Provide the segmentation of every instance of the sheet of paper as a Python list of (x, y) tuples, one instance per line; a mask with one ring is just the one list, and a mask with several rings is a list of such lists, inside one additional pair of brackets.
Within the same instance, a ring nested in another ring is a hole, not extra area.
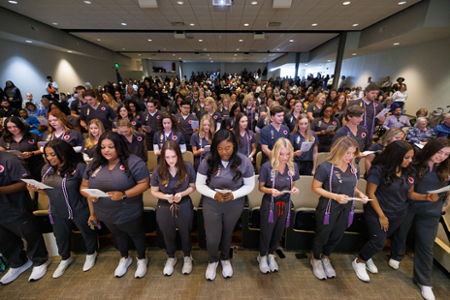
[(376, 118), (378, 118), (382, 116), (385, 116), (390, 110), (390, 108), (384, 108), (381, 112), (376, 115)]
[(233, 191), (226, 189), (225, 189), (215, 189), (215, 191), (223, 194), (228, 193)]
[(417, 143), (413, 144), (419, 148), (419, 149), (423, 149), (424, 145)]
[(305, 152), (309, 151), (313, 145), (315, 143), (311, 142), (303, 142), (301, 145), (300, 151)]
[(293, 192), (289, 190), (282, 190), (284, 191), (279, 191), (284, 194), (286, 193), (290, 194)]
[(6, 152), (13, 154), (17, 156), (22, 154), (23, 153), (17, 150), (7, 150)]
[(108, 197), (110, 196), (106, 193), (98, 189), (84, 189), (83, 191), (90, 195), (94, 197), (100, 198), (101, 197)]
[(363, 199), (355, 197), (351, 197), (348, 199), (358, 201), (373, 201), (373, 199)]
[(202, 148), (206, 151), (210, 151), (210, 147), (212, 147), (210, 145), (206, 145)]
[(37, 118), (40, 123), (40, 124), (44, 125), (48, 125), (48, 122), (46, 118), (44, 117), (37, 117)]
[(438, 194), (443, 192), (450, 191), (450, 185), (436, 190), (428, 191), (428, 193), (434, 194)]
[(40, 189), (54, 189), (54, 188), (37, 181), (33, 179), (20, 179), (23, 181), (34, 186), (35, 186)]
[(332, 131), (334, 131), (336, 129), (337, 125), (329, 125), (326, 130), (327, 132)]
[(191, 127), (192, 129), (196, 129), (199, 128), (199, 121), (197, 121), (191, 120)]
[(48, 142), (49, 141), (39, 141), (38, 144), (40, 147), (44, 147)]

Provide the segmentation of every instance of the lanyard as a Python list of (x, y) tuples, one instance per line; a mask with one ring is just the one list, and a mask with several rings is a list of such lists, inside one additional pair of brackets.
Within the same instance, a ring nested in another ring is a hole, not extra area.
[[(254, 109), (253, 105), (250, 109), (250, 130), (254, 131), (253, 130), (253, 114), (252, 110)], [(246, 109), (247, 118), (249, 118), (248, 110), (249, 111), (248, 107), (247, 106)]]
[[(69, 203), (67, 189), (66, 185), (67, 179), (67, 173), (66, 173), (63, 178), (62, 181), (62, 189), (65, 201), (68, 208), (68, 212), (69, 216), (68, 219), (73, 219), (73, 212), (71, 207)], [(54, 220), (52, 216), (51, 210), (50, 197), (49, 198), (49, 205), (48, 209), (49, 217), (51, 224), (54, 224)], [(50, 167), (43, 176), (42, 178), (42, 182), (44, 182), (45, 177), (53, 170), (53, 167)]]
[[(274, 205), (274, 198), (272, 193), (271, 198), (270, 209), (268, 222), (270, 223), (274, 223), (273, 215)], [(291, 198), (291, 194), (289, 194), (289, 203), (287, 211), (287, 216), (286, 227), (289, 227), (290, 223), (290, 216)], [(292, 190), (293, 182), (293, 175), (291, 171), (290, 170), (288, 165), (286, 165), (287, 171), (290, 181), (290, 186)], [(277, 170), (273, 169), (271, 172), (272, 180), (272, 189), (275, 189), (275, 181)]]
[(249, 157), (251, 152), (250, 149), (251, 136), (249, 135), (247, 131), (246, 132), (245, 136), (247, 140), (247, 148), (248, 152), (247, 157)]
[[(375, 124), (375, 116), (376, 114), (375, 103), (376, 102), (372, 101), (373, 109), (373, 114), (372, 127), (370, 133), (370, 138), (374, 137), (373, 136), (373, 132)], [(366, 104), (363, 99), (362, 102), (363, 106), (364, 104), (364, 109), (366, 109), (366, 112), (364, 114), (364, 126), (367, 130), (367, 111)]]

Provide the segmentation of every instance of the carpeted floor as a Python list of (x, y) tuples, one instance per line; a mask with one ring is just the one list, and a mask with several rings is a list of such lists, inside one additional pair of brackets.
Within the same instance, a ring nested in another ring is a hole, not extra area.
[[(318, 281), (312, 273), (308, 259), (296, 259), (295, 252), (284, 252), (286, 259), (277, 259), (280, 269), (279, 273), (261, 274), (256, 259), (257, 251), (238, 250), (233, 259), (234, 275), (231, 279), (224, 279), (221, 274), (221, 266), (219, 265), (216, 279), (212, 282), (206, 281), (205, 274), (208, 252), (198, 249), (193, 250), (194, 270), (190, 275), (181, 275), (182, 259), (178, 261), (174, 274), (170, 277), (163, 276), (162, 271), (167, 256), (163, 251), (155, 248), (147, 251), (149, 266), (147, 275), (141, 279), (135, 279), (136, 261), (130, 266), (127, 274), (121, 278), (114, 278), (113, 274), (119, 260), (119, 253), (114, 249), (102, 249), (94, 268), (87, 272), (82, 272), (85, 255), (75, 255), (75, 261), (61, 278), (53, 279), (52, 274), (60, 261), (60, 257), (54, 257), (45, 277), (37, 282), (27, 282), (28, 276), (32, 273), (30, 268), (14, 282), (5, 286), (0, 286), (0, 299), (85, 299), (89, 300), (102, 299), (219, 299), (309, 299), (422, 299), (419, 288), (412, 281), (413, 257), (407, 256), (402, 262), (399, 270), (393, 270), (387, 266), (388, 255), (380, 253), (375, 256), (374, 260), (379, 269), (379, 274), (371, 275), (371, 283), (363, 283), (357, 278), (350, 264), (355, 255), (345, 254), (334, 254), (331, 259), (337, 273), (337, 278), (325, 281)], [(433, 276), (433, 287), (437, 299), (450, 299), (450, 277), (435, 265)], [(182, 253), (177, 252), (179, 259)]]

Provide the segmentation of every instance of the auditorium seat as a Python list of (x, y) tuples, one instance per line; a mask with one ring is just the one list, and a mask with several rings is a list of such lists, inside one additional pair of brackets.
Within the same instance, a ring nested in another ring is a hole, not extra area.
[(190, 165), (194, 165), (194, 156), (192, 152), (190, 151), (186, 151), (183, 155), (182, 153), (183, 161), (192, 164)]
[[(362, 158), (361, 158), (358, 164), (360, 171), (360, 176), (361, 178), (365, 176), (364, 175), (366, 171), (365, 164), (365, 160), (366, 158), (364, 157)], [(365, 194), (365, 189), (364, 192)]]
[(147, 164), (147, 168), (148, 168), (150, 173), (152, 173), (154, 168), (156, 167), (158, 162), (157, 161), (157, 157), (153, 151), (148, 151), (148, 153), (147, 158), (148, 156)]
[(259, 175), (255, 175), (255, 187), (251, 193), (247, 196), (248, 200), (248, 207), (245, 207), (242, 216), (242, 246), (245, 248), (259, 248), (260, 215), (260, 207), (264, 193), (259, 191), (259, 183), (258, 179)]
[(158, 199), (151, 194), (151, 189), (149, 189), (143, 193), (143, 198), (144, 212), (143, 219), (145, 231), (147, 233), (151, 233), (155, 231), (156, 229), (156, 215), (155, 211), (158, 200)]
[(328, 157), (329, 152), (319, 152), (318, 155), (318, 159), (317, 166), (326, 161), (327, 155)]
[(261, 167), (262, 156), (262, 152), (258, 152), (256, 155), (256, 173), (259, 174)]
[(259, 133), (255, 132), (254, 133), (256, 140), (256, 145), (255, 143), (256, 149), (258, 148), (259, 140)]

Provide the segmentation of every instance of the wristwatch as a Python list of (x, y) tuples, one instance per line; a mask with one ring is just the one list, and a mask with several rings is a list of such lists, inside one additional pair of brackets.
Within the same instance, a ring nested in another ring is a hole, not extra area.
[(122, 200), (126, 199), (127, 197), (126, 193), (124, 191), (123, 193)]

